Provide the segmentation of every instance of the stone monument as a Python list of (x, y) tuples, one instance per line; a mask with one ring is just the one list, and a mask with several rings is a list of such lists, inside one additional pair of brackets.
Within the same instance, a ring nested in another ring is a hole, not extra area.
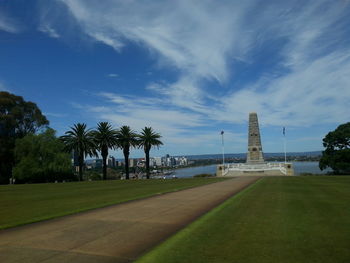
[(249, 113), (248, 136), (248, 145), (247, 158), (245, 163), (234, 163), (222, 165), (218, 165), (216, 175), (221, 177), (244, 176), (286, 176), (294, 175), (294, 171), (292, 163), (285, 163), (287, 162), (280, 163), (276, 162), (270, 163), (264, 161), (261, 139), (258, 120), (257, 113), (253, 112)]
[(256, 112), (253, 112), (249, 114), (249, 118), (248, 139), (248, 148), (246, 164), (260, 164), (264, 163), (261, 140), (260, 135), (258, 119), (257, 114)]

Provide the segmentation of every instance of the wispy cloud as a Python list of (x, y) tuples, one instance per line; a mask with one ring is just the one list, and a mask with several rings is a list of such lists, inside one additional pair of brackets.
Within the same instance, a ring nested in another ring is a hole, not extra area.
[[(118, 125), (127, 124), (139, 129), (149, 124), (167, 135), (170, 141), (202, 144), (209, 137), (214, 140), (217, 123), (228, 123), (237, 124), (246, 123), (249, 111), (257, 111), (262, 124), (266, 126), (292, 126), (301, 127), (332, 123), (340, 123), (349, 120), (350, 78), (346, 77), (350, 71), (350, 9), (349, 2), (320, 0), (316, 1), (230, 1), (217, 2), (213, 0), (197, 1), (182, 0), (178, 1), (107, 1), (60, 0), (67, 8), (84, 33), (95, 41), (102, 42), (120, 52), (131, 42), (146, 48), (158, 67), (175, 71), (178, 78), (173, 81), (152, 76), (152, 82), (145, 84), (146, 96), (105, 93), (98, 94), (111, 104), (102, 107), (97, 105), (87, 105), (82, 108)], [(195, 134), (197, 139), (186, 140)], [(108, 77), (118, 77), (111, 72)], [(239, 141), (240, 135), (232, 135)]]
[[(98, 1), (62, 0), (87, 34), (121, 52), (124, 40), (133, 41), (154, 50), (159, 65), (166, 67), (176, 67), (179, 71), (178, 81), (171, 83), (152, 83), (147, 88), (156, 94), (166, 97), (170, 105), (189, 110), (195, 114), (205, 114), (210, 119), (241, 123), (249, 111), (255, 110), (262, 114), (265, 124), (278, 125), (285, 124), (302, 125), (333, 121), (342, 121), (349, 116), (344, 110), (349, 107), (349, 102), (343, 98), (349, 95), (348, 87), (350, 82), (345, 76), (349, 69), (350, 63), (347, 55), (349, 51), (349, 41), (341, 45), (340, 41), (345, 41), (348, 25), (349, 6), (333, 1), (306, 1), (302, 5), (297, 1), (278, 3), (271, 1), (262, 6), (256, 1), (237, 2), (229, 1), (219, 4), (215, 1), (156, 1), (149, 3), (138, 1), (105, 1), (103, 5)], [(246, 84), (243, 89), (213, 90), (204, 89), (203, 82), (214, 80), (224, 86), (228, 84), (228, 79), (237, 78), (231, 64), (234, 60), (253, 65), (258, 52), (262, 52), (266, 45), (277, 45), (274, 55), (279, 57), (276, 66), (280, 67), (283, 73), (267, 72), (254, 83)], [(274, 42), (283, 42), (279, 46)]]
[[(198, 2), (194, 1), (155, 1), (151, 3), (136, 1), (106, 1), (102, 6), (96, 1), (76, 1), (62, 0), (88, 35), (111, 46), (120, 51), (124, 45), (122, 41), (127, 40), (149, 47), (157, 56), (157, 60), (160, 66), (173, 67), (179, 69), (179, 80), (175, 83), (170, 83), (167, 87), (167, 94), (175, 99), (174, 103), (180, 102), (183, 107), (196, 105), (193, 101), (201, 102), (204, 94), (197, 84), (203, 79), (214, 79), (220, 82), (224, 82), (229, 78), (228, 67), (228, 58), (241, 57), (246, 52), (245, 48), (249, 45), (249, 34), (239, 35), (239, 26), (242, 22), (244, 11), (249, 4), (241, 4), (235, 8), (229, 8), (225, 5), (218, 5), (213, 1)], [(191, 101), (183, 101), (188, 95), (192, 96)]]
[(233, 93), (224, 100), (225, 111), (238, 113), (237, 117), (250, 109), (259, 112), (262, 117), (263, 123), (270, 125), (280, 125), (309, 126), (314, 124), (331, 123), (340, 123), (348, 120), (350, 115), (347, 110), (350, 106), (349, 98), (350, 94), (350, 80), (346, 76), (350, 69), (350, 60), (349, 51), (340, 52), (336, 52), (315, 60), (305, 66), (298, 67), (290, 74), (266, 81), (265, 79), (261, 79), (252, 87)]
[[(196, 147), (202, 146), (203, 151), (211, 152), (220, 146), (220, 137), (217, 128), (206, 129), (206, 120), (204, 115), (183, 110), (184, 111), (177, 110), (167, 106), (169, 102), (155, 98), (141, 98), (134, 96), (127, 96), (104, 92), (95, 95), (101, 97), (104, 101), (103, 106), (73, 104), (75, 108), (83, 111), (95, 119), (108, 121), (117, 127), (124, 125), (129, 125), (135, 130), (139, 131), (146, 126), (151, 126), (163, 136), (164, 143), (168, 146), (167, 149), (173, 153), (196, 153)], [(238, 145), (242, 146), (246, 142), (245, 134), (234, 133), (227, 131), (227, 144)]]
[(119, 77), (119, 75), (115, 73), (110, 73), (106, 76), (113, 78), (115, 78)]
[(0, 30), (5, 31), (11, 33), (17, 33), (20, 31), (20, 27), (18, 23), (14, 19), (10, 17), (6, 14), (0, 10)]
[(67, 117), (67, 114), (59, 113), (47, 112), (42, 113), (46, 116), (58, 118), (62, 118)]
[(60, 36), (53, 27), (52, 27), (48, 24), (41, 24), (38, 28), (38, 30), (44, 33), (49, 35), (50, 37), (55, 38), (60, 38)]

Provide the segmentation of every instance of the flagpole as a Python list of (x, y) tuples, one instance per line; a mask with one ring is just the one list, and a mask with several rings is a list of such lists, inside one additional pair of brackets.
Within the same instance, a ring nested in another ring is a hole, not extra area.
[(287, 160), (286, 157), (286, 140), (285, 131), (285, 127), (283, 127), (284, 142), (284, 150), (285, 164), (287, 163), (286, 160)]
[(224, 131), (221, 131), (222, 139), (222, 159), (223, 169), (225, 165), (224, 147)]

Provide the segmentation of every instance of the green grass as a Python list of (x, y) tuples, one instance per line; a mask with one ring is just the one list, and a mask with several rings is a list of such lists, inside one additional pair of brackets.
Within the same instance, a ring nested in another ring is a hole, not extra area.
[(64, 183), (54, 184), (36, 184), (14, 185), (4, 185), (0, 186), (0, 229), (7, 228), (61, 216), (91, 209), (110, 205), (163, 193), (179, 190), (219, 181), (223, 179), (213, 178), (209, 179), (203, 178), (197, 178), (195, 179), (155, 180), (105, 181)]
[(214, 262), (262, 263), (266, 262), (287, 263), (314, 263), (350, 262), (350, 177), (321, 176), (323, 177), (278, 177), (264, 178), (242, 192), (228, 200), (139, 259), (137, 263), (178, 262), (202, 262)]

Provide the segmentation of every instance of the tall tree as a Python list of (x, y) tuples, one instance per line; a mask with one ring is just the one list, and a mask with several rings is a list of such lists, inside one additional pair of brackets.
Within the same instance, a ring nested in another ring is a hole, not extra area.
[(130, 148), (132, 147), (136, 147), (138, 144), (137, 134), (133, 131), (131, 129), (129, 126), (123, 126), (117, 131), (117, 135), (118, 147), (122, 149), (123, 151), (125, 163), (125, 170), (126, 178), (128, 181), (129, 177), (129, 160)]
[(117, 147), (118, 140), (117, 139), (117, 131), (113, 129), (111, 125), (107, 122), (99, 122), (98, 125), (97, 130), (93, 131), (92, 133), (96, 145), (101, 154), (103, 161), (103, 180), (106, 180), (107, 176), (107, 163), (108, 151), (110, 148), (114, 148)]
[(16, 140), (15, 152), (16, 162), (13, 172), (16, 182), (24, 183), (31, 182), (29, 183), (42, 182), (52, 182), (58, 180), (70, 180), (74, 179), (71, 167), (71, 161), (70, 154), (64, 152), (64, 145), (55, 135), (55, 130), (48, 128), (46, 131), (37, 135), (33, 134), (29, 134), (22, 138)]
[(68, 152), (74, 152), (78, 154), (79, 172), (79, 180), (82, 181), (83, 179), (83, 173), (84, 161), (85, 157), (90, 156), (97, 156), (96, 146), (94, 140), (94, 138), (90, 129), (87, 129), (86, 123), (77, 123), (79, 124), (74, 124), (74, 126), (62, 136), (60, 137), (65, 145), (65, 150)]
[(47, 126), (49, 122), (34, 102), (26, 101), (21, 96), (17, 96), (8, 92), (2, 91), (0, 93), (0, 167), (0, 183), (8, 183), (14, 163), (14, 154), (15, 140), (23, 137), (28, 134), (37, 132), (38, 130)]
[(329, 167), (333, 169), (335, 173), (350, 173), (350, 122), (343, 124), (338, 126), (335, 130), (328, 133), (323, 140), (323, 145), (326, 149), (322, 152), (322, 156), (319, 163), (319, 166), (321, 170), (325, 169)]
[(158, 147), (163, 144), (160, 140), (161, 136), (160, 134), (155, 132), (152, 128), (153, 127), (145, 127), (139, 136), (139, 147), (141, 147), (144, 149), (146, 161), (146, 175), (148, 180), (150, 177), (150, 164), (149, 166), (150, 160), (150, 151), (152, 147)]

